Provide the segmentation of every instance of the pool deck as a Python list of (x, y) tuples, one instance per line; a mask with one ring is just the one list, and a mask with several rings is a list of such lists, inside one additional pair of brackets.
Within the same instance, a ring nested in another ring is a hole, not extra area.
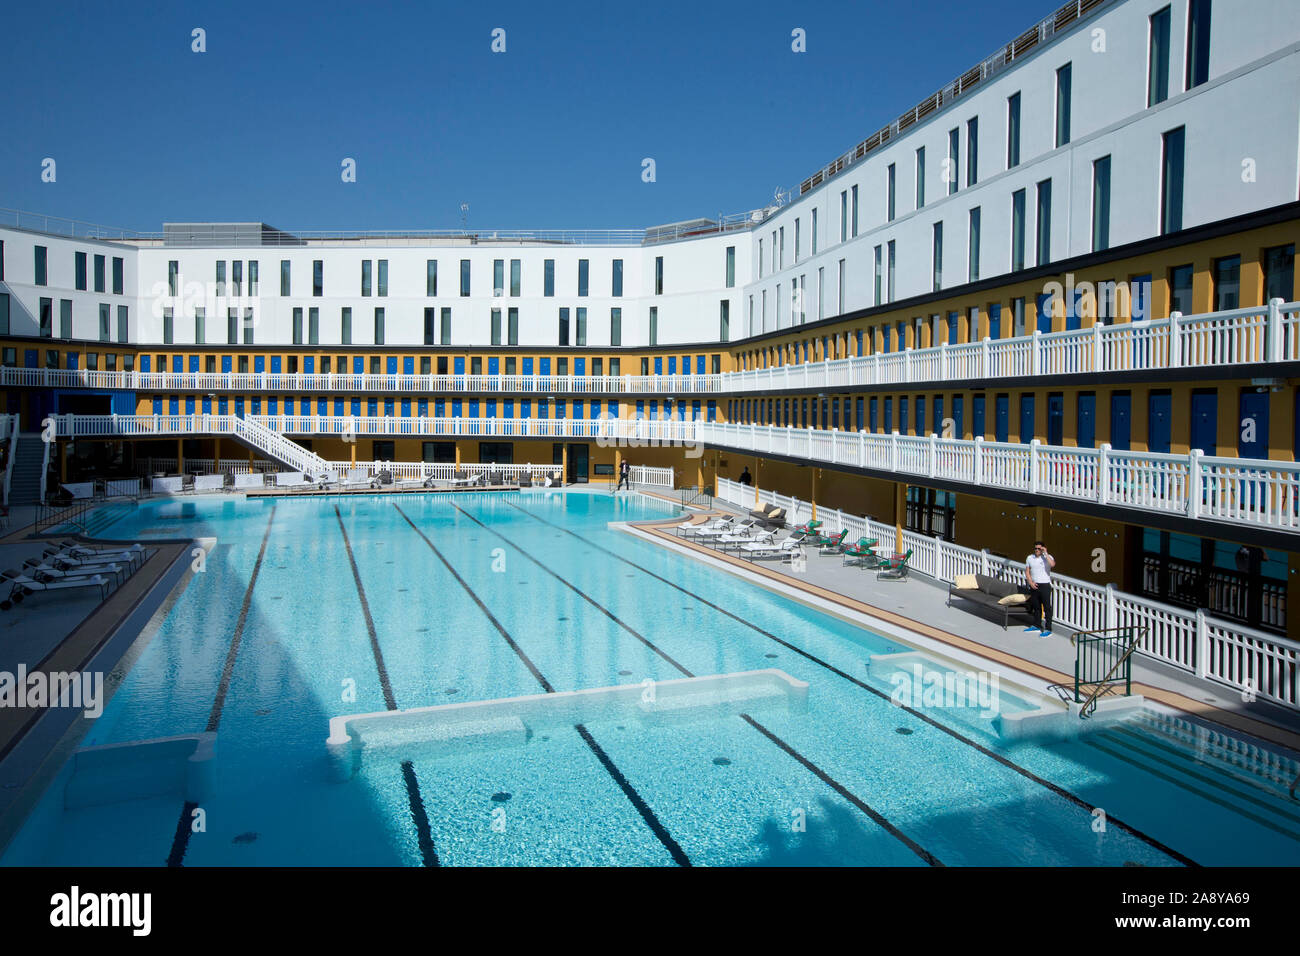
[[(752, 561), (679, 537), (670, 529), (682, 523), (682, 517), (627, 525), (630, 532), (646, 536), (662, 545), (686, 553), (831, 613), (838, 610), (863, 614), (1051, 684), (1073, 681), (1074, 651), (1069, 639), (1073, 629), (1060, 627), (1048, 639), (1023, 631), (1024, 620), (1014, 620), (1006, 627), (958, 605), (947, 606), (947, 585), (914, 571), (902, 580), (877, 579), (875, 572), (844, 564), (841, 555), (824, 556), (809, 547), (805, 572), (796, 574), (792, 565), (775, 560)], [(1189, 715), (1300, 753), (1300, 713), (1260, 699), (1246, 703), (1234, 689), (1208, 681), (1140, 654), (1133, 659), (1133, 693)], [(742, 513), (716, 501), (711, 510), (696, 513), (700, 523), (718, 515)]]

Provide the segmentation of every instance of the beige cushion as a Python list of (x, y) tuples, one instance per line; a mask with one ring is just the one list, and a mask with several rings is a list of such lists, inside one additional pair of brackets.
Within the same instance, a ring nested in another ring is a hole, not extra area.
[(975, 574), (963, 574), (955, 576), (954, 583), (955, 587), (959, 589), (978, 589), (978, 583)]
[(1019, 605), (1027, 603), (1029, 597), (1022, 593), (1016, 593), (1005, 596), (997, 602), (1001, 605)]

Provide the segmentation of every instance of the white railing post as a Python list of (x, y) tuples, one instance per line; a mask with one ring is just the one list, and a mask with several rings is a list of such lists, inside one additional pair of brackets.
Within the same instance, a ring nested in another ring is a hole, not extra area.
[(1099, 446), (1097, 477), (1097, 499), (1099, 503), (1106, 504), (1109, 497), (1109, 472), (1111, 445), (1107, 441)]
[(1167, 367), (1174, 368), (1181, 366), (1181, 335), (1180, 322), (1183, 314), (1179, 311), (1172, 311), (1169, 318), (1169, 344), (1167, 360)]
[(867, 459), (865, 446), (866, 440), (866, 434), (865, 429), (860, 429), (858, 434), (859, 440), (858, 461), (858, 465), (862, 467), (867, 467)]
[(833, 463), (837, 462), (837, 447), (836, 440), (838, 432), (838, 428), (833, 428), (830, 435), (831, 445), (830, 461)]
[(1196, 673), (1198, 678), (1207, 679), (1209, 675), (1209, 666), (1210, 650), (1208, 622), (1204, 609), (1198, 608), (1195, 613), (1196, 635)]
[(1029, 375), (1034, 376), (1038, 374), (1040, 348), (1041, 330), (1035, 329), (1032, 334), (1030, 340), (1029, 369)]
[(1268, 342), (1266, 358), (1270, 362), (1279, 362), (1284, 360), (1285, 356), (1281, 310), (1282, 298), (1273, 298), (1268, 303), (1267, 333), (1268, 337)]
[(927, 449), (927, 477), (934, 478), (936, 474), (937, 450), (937, 437), (935, 433), (931, 432), (928, 438)]
[(990, 338), (986, 335), (981, 341), (980, 364), (981, 374), (981, 378), (987, 378), (991, 376), (990, 365)]
[(981, 549), (979, 553), (980, 557), (980, 574), (989, 575), (990, 570), (989, 557), (989, 553), (987, 549)]
[(911, 367), (911, 350), (904, 349), (902, 352), (903, 364), (903, 382), (911, 382), (913, 378)]
[(973, 438), (973, 473), (972, 480), (975, 485), (980, 485), (982, 482), (982, 445), (984, 441), (983, 436), (978, 435)]
[(948, 371), (948, 342), (942, 342), (939, 347), (939, 355), (940, 365), (939, 380), (944, 381), (948, 380), (949, 376)]
[(890, 437), (890, 470), (896, 472), (898, 468), (898, 442), (899, 434), (896, 430), (891, 432)]
[(1040, 443), (1039, 439), (1033, 438), (1029, 445), (1029, 489), (1030, 493), (1037, 493), (1039, 485), (1039, 471), (1038, 467), (1039, 455), (1039, 447)]
[(1118, 627), (1118, 611), (1114, 585), (1110, 583), (1105, 584), (1104, 627), (1107, 630), (1112, 630)]
[(1188, 499), (1186, 512), (1189, 517), (1196, 518), (1201, 517), (1203, 479), (1202, 468), (1200, 460), (1203, 454), (1201, 450), (1193, 448), (1188, 455), (1189, 472), (1188, 477)]
[(1102, 333), (1103, 325), (1095, 319), (1092, 328), (1093, 358), (1092, 370), (1095, 372), (1101, 372), (1103, 363), (1103, 344)]

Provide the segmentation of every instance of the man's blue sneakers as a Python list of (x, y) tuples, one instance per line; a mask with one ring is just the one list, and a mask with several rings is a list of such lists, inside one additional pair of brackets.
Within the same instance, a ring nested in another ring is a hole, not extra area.
[(1028, 626), (1023, 629), (1026, 632), (1038, 632), (1040, 629), (1034, 626)]
[(1039, 633), (1039, 638), (1046, 638), (1051, 636), (1052, 632), (1047, 630), (1044, 630)]

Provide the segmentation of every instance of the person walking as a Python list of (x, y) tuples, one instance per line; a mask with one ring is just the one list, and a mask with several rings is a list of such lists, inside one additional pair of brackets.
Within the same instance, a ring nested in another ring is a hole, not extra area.
[[(1029, 600), (1027, 605), (1032, 623), (1023, 629), (1027, 632), (1038, 632), (1038, 637), (1045, 638), (1051, 636), (1053, 615), (1051, 573), (1056, 563), (1054, 558), (1048, 551), (1044, 541), (1035, 541), (1033, 552), (1026, 559), (1025, 576), (1030, 589)], [(1043, 627), (1038, 626), (1041, 618)]]
[(747, 466), (745, 466), (742, 471), (742, 472), (738, 478), (738, 483), (745, 485), (752, 485), (752, 477)]
[(627, 459), (622, 459), (620, 463), (619, 472), (619, 479), (616, 487), (616, 491), (625, 487), (630, 491), (630, 467)]

